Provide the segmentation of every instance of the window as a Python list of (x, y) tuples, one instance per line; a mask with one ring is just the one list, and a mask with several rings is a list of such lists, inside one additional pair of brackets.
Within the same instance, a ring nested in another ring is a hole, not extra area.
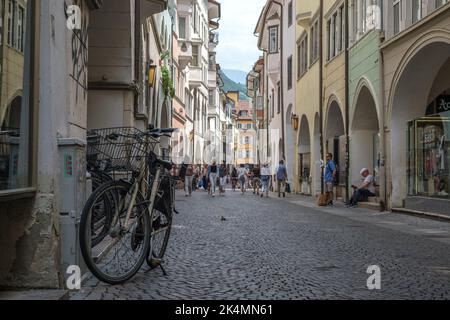
[(271, 116), (273, 119), (274, 115), (275, 105), (274, 99), (275, 101), (275, 94), (273, 89), (272, 88), (272, 93), (270, 98), (271, 100)]
[(24, 52), (24, 43), (25, 39), (24, 38), (25, 32), (24, 27), (25, 29), (25, 10), (22, 6), (18, 6), (18, 20), (17, 33), (18, 37), (17, 44), (17, 48), (20, 52)]
[(426, 11), (426, 4), (424, 0), (412, 0), (412, 22), (414, 23), (418, 21), (423, 18)]
[(327, 23), (328, 47), (328, 60), (330, 60), (336, 56), (342, 51), (344, 50), (345, 42), (345, 31), (344, 6), (340, 6), (332, 15), (328, 20)]
[[(25, 36), (27, 31), (24, 27), (29, 26), (29, 30), (36, 30), (30, 22), (37, 23), (32, 15), (26, 15), (26, 12), (34, 12), (35, 1), (26, 1), (26, 7), (17, 6), (16, 1), (7, 1), (7, 44), (16, 49), (9, 53), (10, 60), (4, 60), (0, 73), (0, 78), (11, 79), (10, 83), (0, 82), (0, 89), (2, 93), (0, 100), (0, 196), (12, 190), (26, 189), (32, 186), (30, 158), (32, 160), (32, 131), (30, 118), (33, 114), (34, 98), (31, 93), (36, 91), (34, 87), (36, 74), (35, 69), (34, 56), (29, 53), (33, 51), (29, 47), (34, 41), (35, 35), (34, 31), (27, 40)], [(16, 51), (27, 53), (24, 55)]]
[(292, 67), (292, 55), (288, 58), (287, 63), (287, 73), (288, 90), (292, 89), (293, 84)]
[(209, 93), (209, 103), (210, 107), (215, 107), (216, 105), (216, 99), (215, 90), (210, 90)]
[(245, 137), (245, 144), (250, 144), (251, 142), (251, 141), (250, 137), (246, 136), (248, 137)]
[(400, 31), (401, 11), (402, 13), (401, 9), (402, 1), (400, 0), (395, 0), (393, 3), (393, 19), (394, 19), (393, 23), (394, 31), (394, 35), (399, 33)]
[(200, 65), (199, 47), (198, 45), (193, 45), (192, 48), (192, 53), (193, 57), (192, 64), (193, 67), (199, 67)]
[(293, 22), (293, 3), (291, 0), (288, 5), (288, 25), (289, 27), (292, 26)]
[(193, 7), (194, 12), (193, 13), (193, 23), (194, 25), (193, 24), (194, 32), (197, 33), (198, 31), (198, 11), (196, 3)]
[(298, 79), (302, 76), (307, 72), (308, 68), (308, 37), (306, 34), (303, 39), (299, 43), (297, 51), (298, 51)]
[(10, 47), (14, 46), (14, 18), (16, 3), (12, 0), (8, 0), (8, 4), (7, 21), (7, 31), (8, 33), (7, 38), (7, 42)]
[(449, 0), (436, 0), (436, 8), (438, 8), (449, 2)]
[(209, 58), (209, 70), (212, 71), (216, 71), (216, 60), (215, 53), (210, 53)]
[(179, 17), (179, 33), (178, 35), (180, 39), (187, 39), (186, 26), (186, 17)]
[(186, 90), (185, 95), (185, 102), (187, 115), (188, 115), (191, 119), (193, 115), (192, 106), (190, 94), (188, 90)]
[(273, 27), (269, 27), (269, 54), (278, 53), (278, 26), (271, 26)]
[(281, 111), (281, 87), (279, 83), (277, 86), (277, 113), (279, 114)]
[(317, 21), (312, 25), (311, 30), (311, 35), (310, 54), (310, 59), (311, 59), (310, 63), (311, 65), (315, 63), (318, 60), (319, 56), (319, 22)]

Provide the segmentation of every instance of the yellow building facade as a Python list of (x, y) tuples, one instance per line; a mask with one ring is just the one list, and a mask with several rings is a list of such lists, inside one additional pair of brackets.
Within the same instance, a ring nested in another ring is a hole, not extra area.
[(346, 88), (346, 75), (345, 44), (346, 40), (345, 27), (345, 4), (343, 0), (336, 0), (334, 1), (323, 1), (323, 31), (322, 35), (323, 57), (324, 64), (323, 69), (323, 133), (324, 153), (332, 153), (335, 161), (339, 167), (339, 171), (336, 183), (337, 185), (337, 196), (343, 196), (345, 192), (346, 178), (346, 155), (347, 151), (346, 132), (346, 96), (345, 92)]
[(295, 114), (293, 118), (294, 126), (298, 134), (297, 139), (295, 156), (296, 162), (295, 174), (296, 178), (294, 182), (295, 187), (301, 194), (315, 195), (321, 192), (321, 167), (320, 162), (321, 158), (320, 137), (320, 71), (319, 46), (320, 2), (316, 0), (305, 0), (297, 3), (297, 29), (296, 33), (297, 39), (297, 68), (296, 72), (297, 80)]

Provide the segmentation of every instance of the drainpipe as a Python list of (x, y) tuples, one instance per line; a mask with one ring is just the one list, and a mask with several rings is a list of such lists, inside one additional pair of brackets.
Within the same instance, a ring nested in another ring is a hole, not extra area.
[[(140, 0), (136, 0), (135, 5), (135, 9), (134, 16), (135, 14), (134, 33), (134, 63), (134, 88), (133, 93), (134, 117), (136, 118), (138, 112), (139, 104), (139, 93), (136, 86), (139, 84), (140, 66), (141, 55), (140, 57), (141, 50), (140, 43), (141, 27), (141, 23)], [(135, 126), (134, 120), (132, 125)], [(130, 125), (132, 124), (127, 124)]]
[(283, 69), (284, 65), (283, 48), (283, 44), (284, 32), (283, 25), (284, 19), (283, 4), (277, 1), (273, 0), (272, 2), (280, 7), (281, 14), (280, 21), (280, 60), (281, 64), (280, 69), (281, 67), (280, 82), (280, 91), (281, 95), (280, 99), (281, 107), (281, 118), (282, 148), (282, 159), (286, 161), (285, 135), (285, 128), (284, 105), (284, 86)]
[[(319, 74), (319, 99), (320, 107), (319, 105), (320, 123), (320, 147), (321, 159), (325, 159), (324, 150), (324, 141), (323, 134), (324, 130), (323, 115), (324, 114), (323, 109), (323, 64), (324, 66), (323, 59), (323, 14), (324, 16), (323, 8), (323, 4), (324, 4), (323, 0), (320, 0), (320, 15), (319, 19), (320, 21), (319, 26), (320, 30), (319, 34), (320, 34), (319, 38), (320, 47), (319, 45), (320, 50), (319, 69), (320, 67)], [(324, 172), (324, 166), (321, 169), (321, 193), (323, 194), (325, 189)]]
[(350, 197), (349, 191), (350, 183), (349, 184), (350, 174), (349, 170), (350, 168), (350, 137), (349, 133), (350, 129), (350, 125), (349, 94), (349, 30), (348, 7), (348, 0), (344, 0), (345, 28), (345, 48), (344, 46), (345, 54), (345, 112), (346, 134), (346, 162), (345, 193), (346, 201), (348, 201)]
[[(388, 174), (386, 168), (387, 145), (386, 141), (385, 120), (385, 112), (384, 93), (385, 89), (384, 72), (384, 55), (381, 49), (379, 49), (379, 79), (380, 83), (379, 96), (379, 103), (381, 116), (380, 137), (380, 165), (380, 176), (382, 180), (380, 183), (380, 197), (384, 203), (382, 206), (385, 210), (390, 206), (388, 203), (388, 196), (387, 192), (388, 188)], [(383, 1), (380, 1), (381, 21), (381, 30), (384, 30)]]
[(380, 138), (380, 162), (379, 164), (381, 181), (380, 182), (380, 197), (385, 204), (381, 206), (386, 209), (388, 207), (387, 186), (388, 180), (386, 166), (386, 156), (387, 154), (386, 143), (385, 120), (384, 95), (385, 86), (383, 74), (384, 74), (384, 56), (383, 52), (379, 49), (379, 70), (380, 76), (379, 104), (381, 107), (380, 111), (381, 115)]

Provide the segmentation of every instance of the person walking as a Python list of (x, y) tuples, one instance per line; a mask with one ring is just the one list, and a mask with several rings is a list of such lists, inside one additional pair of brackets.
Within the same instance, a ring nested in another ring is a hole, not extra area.
[(262, 189), (261, 198), (263, 198), (265, 194), (268, 199), (269, 195), (269, 186), (271, 177), (271, 173), (270, 169), (269, 164), (265, 163), (261, 169), (261, 175)]
[(186, 169), (185, 174), (185, 179), (184, 177), (185, 185), (185, 189), (186, 197), (190, 197), (192, 196), (193, 188), (193, 181), (194, 171), (193, 166), (189, 164)]
[(243, 195), (244, 194), (246, 190), (246, 178), (248, 173), (247, 169), (246, 169), (244, 164), (241, 164), (239, 169), (238, 170), (238, 179), (240, 183), (241, 187), (241, 191)]
[(253, 194), (256, 195), (260, 195), (261, 179), (261, 169), (259, 165), (255, 165), (255, 166), (252, 171), (252, 182)]
[(237, 168), (233, 166), (232, 173), (231, 171), (231, 176), (232, 188), (233, 192), (236, 191), (236, 187), (238, 179), (238, 172)]
[(211, 197), (215, 197), (216, 193), (216, 188), (218, 175), (219, 173), (219, 169), (215, 160), (214, 160), (210, 166), (208, 168), (208, 172), (207, 174), (209, 178), (210, 184), (210, 194), (213, 196)]
[(334, 184), (336, 180), (337, 171), (337, 167), (336, 164), (333, 159), (333, 154), (329, 153), (328, 153), (326, 157), (326, 161), (324, 174), (325, 188), (327, 203), (327, 205), (331, 206), (333, 205), (334, 193), (333, 195), (334, 189)]
[(288, 178), (287, 169), (285, 165), (284, 160), (281, 160), (277, 169), (276, 175), (277, 181), (278, 197), (280, 198), (282, 194), (284, 199), (286, 196), (286, 182)]
[(228, 169), (225, 161), (224, 160), (222, 164), (219, 168), (219, 176), (220, 180), (219, 185), (219, 193), (220, 195), (225, 194), (225, 188), (227, 183), (228, 173)]
[(205, 192), (208, 192), (209, 179), (208, 172), (208, 166), (206, 165), (204, 165), (203, 169), (203, 173), (202, 182), (203, 188)]

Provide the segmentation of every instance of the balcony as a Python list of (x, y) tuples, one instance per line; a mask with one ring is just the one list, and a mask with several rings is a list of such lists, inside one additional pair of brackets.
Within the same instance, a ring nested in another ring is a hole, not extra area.
[(209, 19), (220, 19), (221, 17), (221, 5), (218, 1), (212, 0), (208, 0), (208, 13)]
[(189, 74), (188, 72), (189, 80), (189, 85), (191, 89), (192, 89), (200, 87), (203, 83), (203, 72), (202, 68), (196, 67), (192, 67), (192, 65), (189, 69)]
[(278, 53), (268, 54), (268, 56), (267, 71), (268, 75), (274, 83), (280, 81), (281, 68), (280, 67), (280, 54)]
[(182, 70), (186, 68), (188, 64), (192, 62), (193, 57), (192, 46), (192, 42), (188, 40), (184, 40), (180, 39), (178, 40), (179, 48), (179, 52), (178, 61), (180, 69)]
[(217, 86), (217, 72), (213, 70), (209, 70), (211, 71), (208, 71), (208, 85), (210, 89), (218, 87)]
[(178, 14), (186, 15), (188, 16), (193, 13), (192, 5), (192, 1), (190, 0), (178, 0), (177, 3), (177, 10)]
[(140, 1), (140, 7), (141, 19), (145, 19), (155, 14), (160, 13), (167, 9), (168, 7), (168, 0), (142, 0), (144, 1)]
[(212, 51), (216, 48), (219, 43), (219, 34), (215, 32), (210, 32), (209, 35), (209, 50)]

